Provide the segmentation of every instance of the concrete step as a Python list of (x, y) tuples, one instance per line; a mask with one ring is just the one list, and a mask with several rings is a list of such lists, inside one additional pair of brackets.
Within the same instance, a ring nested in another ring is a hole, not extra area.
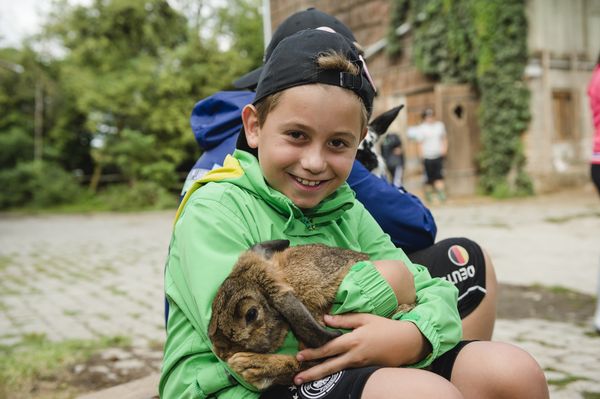
[(146, 377), (99, 391), (85, 394), (77, 397), (77, 399), (113, 399), (117, 398), (122, 399), (158, 399), (158, 385), (160, 374), (157, 372)]

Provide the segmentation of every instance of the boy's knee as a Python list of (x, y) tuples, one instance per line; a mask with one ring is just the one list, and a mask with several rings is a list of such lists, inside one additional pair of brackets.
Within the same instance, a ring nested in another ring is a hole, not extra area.
[(522, 349), (511, 345), (506, 345), (502, 363), (505, 367), (505, 371), (500, 374), (504, 376), (503, 388), (505, 393), (511, 397), (516, 397), (520, 395), (526, 395), (531, 398), (544, 398), (548, 397), (548, 393), (547, 382), (543, 370), (537, 362), (529, 353)]
[(452, 381), (462, 390), (478, 392), (483, 396), (495, 398), (512, 397), (523, 397), (544, 399), (548, 397), (548, 390), (546, 380), (543, 372), (536, 360), (528, 353), (522, 349), (510, 344), (496, 342), (482, 341), (469, 344), (461, 352), (457, 360), (452, 376)]

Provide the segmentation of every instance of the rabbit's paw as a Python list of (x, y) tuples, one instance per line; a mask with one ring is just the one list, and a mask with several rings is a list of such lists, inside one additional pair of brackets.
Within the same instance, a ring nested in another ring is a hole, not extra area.
[(285, 355), (267, 354), (262, 354), (246, 352), (238, 352), (229, 358), (227, 362), (233, 371), (241, 376), (247, 382), (253, 385), (260, 390), (266, 389), (275, 383), (286, 383), (291, 381), (292, 377), (299, 369), (298, 364), (294, 357)]

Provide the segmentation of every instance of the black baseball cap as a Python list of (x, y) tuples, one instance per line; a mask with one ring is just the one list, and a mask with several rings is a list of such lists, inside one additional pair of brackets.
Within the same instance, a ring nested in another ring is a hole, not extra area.
[[(366, 65), (357, 48), (342, 35), (327, 28), (303, 30), (283, 39), (274, 50), (264, 66), (257, 85), (254, 104), (270, 95), (296, 86), (319, 83), (337, 86), (353, 91), (361, 98), (370, 117), (375, 92)], [(340, 53), (358, 68), (360, 74), (356, 75), (337, 69), (323, 69), (317, 63), (317, 58), (321, 55), (332, 51)], [(257, 154), (256, 150), (249, 148), (243, 127), (237, 141), (237, 148)]]
[[(267, 62), (274, 50), (281, 41), (287, 37), (305, 29), (313, 29), (321, 27), (328, 27), (345, 37), (352, 42), (357, 42), (354, 36), (349, 28), (336, 18), (320, 11), (314, 8), (309, 8), (291, 15), (281, 23), (274, 33), (263, 57), (263, 64)], [(248, 89), (255, 90), (263, 67), (262, 66), (244, 75), (233, 82), (233, 86), (239, 89)]]
[[(375, 90), (371, 83), (366, 66), (356, 47), (342, 35), (327, 28), (317, 28), (304, 30), (287, 37), (281, 41), (263, 67), (256, 90), (256, 94), (253, 103), (255, 104), (267, 96), (295, 86), (316, 83), (320, 83), (338, 86), (353, 91), (361, 98), (369, 113), (371, 112)], [(336, 69), (324, 69), (318, 66), (316, 61), (319, 55), (334, 51), (342, 54), (358, 68), (360, 74), (356, 75)]]

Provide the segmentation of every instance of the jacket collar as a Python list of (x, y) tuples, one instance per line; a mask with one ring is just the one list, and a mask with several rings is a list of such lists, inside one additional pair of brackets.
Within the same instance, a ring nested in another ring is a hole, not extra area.
[(354, 206), (355, 195), (352, 189), (345, 183), (315, 207), (308, 210), (301, 210), (287, 197), (267, 184), (262, 174), (257, 158), (244, 151), (236, 150), (234, 156), (239, 162), (241, 167), (244, 171), (244, 176), (234, 183), (253, 193), (261, 198), (285, 218), (287, 219), (285, 227), (286, 233), (294, 235), (299, 233), (306, 234), (306, 228), (310, 231), (317, 230), (319, 226), (326, 224), (337, 219), (346, 211)]

